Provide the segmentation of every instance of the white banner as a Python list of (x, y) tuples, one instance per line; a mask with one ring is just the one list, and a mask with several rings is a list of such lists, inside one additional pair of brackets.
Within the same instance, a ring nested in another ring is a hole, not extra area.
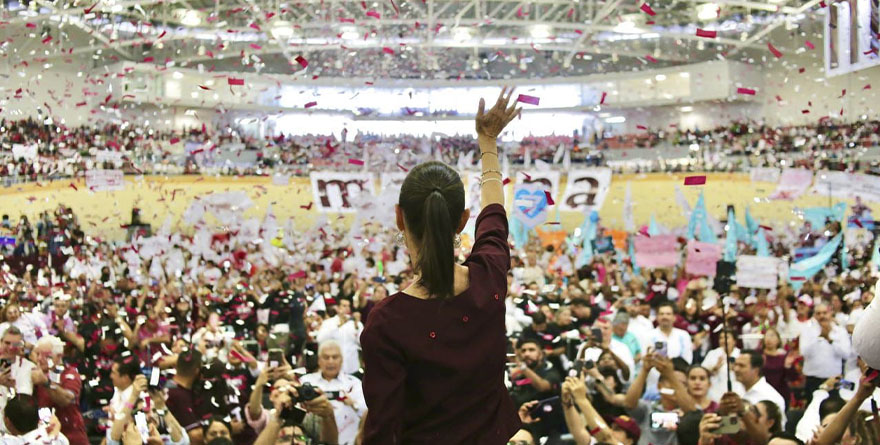
[(777, 286), (779, 273), (780, 259), (773, 257), (762, 257), (746, 255), (742, 255), (737, 258), (736, 267), (736, 282), (738, 287), (769, 289), (775, 289)]
[(780, 199), (785, 200), (794, 200), (803, 194), (809, 187), (813, 179), (813, 173), (811, 170), (796, 168), (787, 168), (782, 171), (776, 190), (769, 197), (769, 199), (776, 200)]
[(375, 199), (375, 189), (373, 181), (373, 174), (364, 172), (356, 173), (330, 172), (311, 172), (310, 177), (314, 201), (318, 211), (344, 212), (348, 213), (357, 211), (355, 201), (359, 199)]
[(22, 145), (24, 144), (13, 144), (12, 149), (13, 156), (15, 160), (22, 158), (29, 160), (35, 160), (37, 157), (37, 144)]
[(760, 167), (756, 168), (751, 168), (750, 172), (750, 176), (751, 182), (765, 182), (776, 183), (779, 181), (781, 173), (780, 169), (776, 168), (766, 167)]
[(561, 210), (568, 211), (576, 211), (585, 212), (591, 210), (599, 210), (604, 202), (611, 184), (611, 168), (592, 168), (590, 169), (571, 170), (568, 174), (567, 186), (563, 198), (558, 204), (562, 206)]
[(87, 188), (93, 191), (116, 191), (123, 190), (124, 188), (123, 172), (120, 170), (88, 170), (85, 175)]
[(275, 173), (272, 177), (272, 181), (273, 185), (285, 186), (289, 185), (290, 178), (290, 174), (280, 173)]
[(522, 173), (516, 174), (517, 184), (523, 184), (536, 183), (540, 185), (541, 189), (550, 192), (550, 196), (555, 200), (557, 199), (560, 189), (560, 180), (561, 174), (559, 170), (553, 171), (546, 170), (544, 171), (537, 171), (532, 170), (525, 172), (528, 176)]
[(815, 180), (812, 189), (812, 193), (824, 196), (831, 196), (837, 199), (855, 199), (857, 196), (864, 200), (874, 202), (880, 202), (880, 177), (872, 175), (830, 171), (818, 171), (815, 176)]
[(96, 153), (96, 159), (98, 163), (109, 162), (113, 163), (122, 162), (123, 152), (118, 151), (106, 150), (98, 150)]

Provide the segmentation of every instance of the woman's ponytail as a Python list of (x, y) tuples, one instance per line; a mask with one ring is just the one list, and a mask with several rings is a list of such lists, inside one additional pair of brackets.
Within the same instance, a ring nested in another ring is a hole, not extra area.
[(453, 240), (455, 223), (451, 220), (446, 200), (438, 189), (430, 193), (425, 201), (424, 210), (424, 219), (427, 223), (421, 235), (422, 244), (420, 250), (417, 267), (421, 277), (420, 284), (428, 290), (431, 295), (443, 298), (452, 296), (454, 284), (454, 253)]

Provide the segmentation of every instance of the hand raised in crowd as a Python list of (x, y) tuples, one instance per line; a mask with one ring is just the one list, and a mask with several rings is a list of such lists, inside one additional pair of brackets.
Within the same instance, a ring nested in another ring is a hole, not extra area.
[(321, 417), (329, 417), (334, 415), (333, 407), (326, 395), (322, 391), (318, 390), (320, 396), (310, 401), (306, 401), (302, 403), (306, 411), (317, 415)]
[(582, 400), (586, 399), (587, 395), (586, 385), (583, 379), (575, 377), (567, 377), (563, 385), (568, 385), (568, 388), (572, 395), (575, 400)]
[(513, 94), (513, 88), (504, 87), (501, 92), (494, 106), (487, 113), (485, 110), (485, 100), (481, 97), (476, 118), (476, 129), (478, 136), (490, 138), (494, 139), (498, 137), (508, 123), (512, 121), (521, 112), (521, 108), (516, 108), (516, 102), (508, 108), (508, 104)]
[(721, 436), (714, 433), (714, 431), (721, 427), (721, 418), (718, 414), (712, 413), (707, 413), (702, 418), (699, 425), (699, 434), (700, 432), (699, 443), (702, 445), (712, 445), (717, 438), (718, 440)]
[(719, 405), (719, 413), (723, 415), (731, 414), (742, 415), (745, 410), (745, 406), (742, 400), (738, 394), (732, 392), (728, 392), (723, 395)]

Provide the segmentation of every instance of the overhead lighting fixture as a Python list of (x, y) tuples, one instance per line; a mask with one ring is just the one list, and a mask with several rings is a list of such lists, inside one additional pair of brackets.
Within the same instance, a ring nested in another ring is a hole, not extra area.
[(694, 111), (692, 106), (684, 106), (680, 108), (680, 111), (686, 113)]
[(718, 18), (720, 8), (718, 4), (714, 3), (705, 3), (697, 6), (697, 17), (699, 20), (706, 21), (713, 20)]
[(459, 42), (465, 42), (471, 40), (472, 36), (472, 28), (466, 27), (455, 27), (452, 31), (452, 36), (454, 41)]
[(273, 38), (277, 40), (289, 40), (294, 34), (294, 30), (291, 22), (283, 20), (275, 20), (270, 29), (270, 33)]
[(535, 25), (530, 28), (530, 34), (532, 38), (537, 39), (545, 39), (551, 36), (553, 30), (547, 25)]
[(176, 14), (180, 19), (180, 23), (186, 26), (192, 27), (200, 25), (202, 20), (199, 12), (194, 10), (182, 9), (177, 9)]
[(605, 122), (608, 123), (615, 124), (620, 123), (624, 123), (627, 119), (623, 116), (613, 116), (615, 117), (610, 117), (605, 119)]
[(658, 81), (663, 81), (667, 79), (667, 76), (663, 74), (658, 74), (655, 76), (655, 80)]

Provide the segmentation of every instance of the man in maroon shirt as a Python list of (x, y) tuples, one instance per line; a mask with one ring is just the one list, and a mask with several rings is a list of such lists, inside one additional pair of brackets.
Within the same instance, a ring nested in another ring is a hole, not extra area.
[(42, 373), (34, 373), (34, 395), (40, 408), (53, 408), (61, 424), (61, 432), (68, 438), (70, 445), (89, 445), (88, 439), (83, 418), (79, 410), (79, 402), (82, 386), (82, 380), (74, 365), (64, 365), (63, 360), (64, 344), (62, 340), (54, 336), (43, 336), (38, 340), (31, 354), (31, 359)]

